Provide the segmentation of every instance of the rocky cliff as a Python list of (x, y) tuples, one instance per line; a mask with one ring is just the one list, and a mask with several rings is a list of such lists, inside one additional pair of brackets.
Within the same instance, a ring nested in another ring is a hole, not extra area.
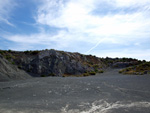
[(89, 55), (85, 55), (78, 53), (74, 53), (61, 51), (53, 50), (54, 49), (49, 50), (45, 49), (47, 50), (35, 51), (12, 51), (10, 50), (6, 51), (0, 50), (0, 54), (2, 54), (10, 63), (15, 65), (20, 69), (24, 70), (29, 74), (33, 76), (39, 77), (52, 76), (73, 76), (71, 75), (78, 76), (84, 76), (93, 75), (97, 73), (102, 73), (103, 71), (104, 70), (109, 67), (114, 68), (123, 68), (137, 65), (142, 63), (143, 62), (136, 59), (128, 58), (99, 58), (95, 56)]
[(5, 51), (3, 54), (8, 60), (14, 64), (16, 64), (18, 67), (19, 68), (24, 70), (33, 76), (63, 76), (76, 75), (80, 75), (85, 73), (96, 72), (103, 70), (103, 69), (106, 65), (101, 61), (101, 59), (95, 56), (89, 55), (84, 55), (77, 53), (73, 53), (60, 51), (52, 50), (44, 50), (40, 51), (26, 51), (22, 52), (10, 51)]
[(24, 79), (32, 77), (25, 72), (25, 71), (18, 69), (18, 67), (12, 64), (8, 61), (1, 55), (0, 56), (0, 81), (5, 81), (15, 79)]

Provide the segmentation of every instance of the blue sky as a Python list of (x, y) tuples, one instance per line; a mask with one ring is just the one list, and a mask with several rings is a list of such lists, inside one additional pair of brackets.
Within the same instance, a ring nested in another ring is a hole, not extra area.
[(150, 60), (150, 0), (0, 0), (0, 49), (9, 49), (22, 51), (23, 50), (30, 50), (53, 49), (62, 50), (66, 51), (75, 52), (79, 52), (85, 54), (92, 54), (101, 57), (130, 57), (134, 58)]

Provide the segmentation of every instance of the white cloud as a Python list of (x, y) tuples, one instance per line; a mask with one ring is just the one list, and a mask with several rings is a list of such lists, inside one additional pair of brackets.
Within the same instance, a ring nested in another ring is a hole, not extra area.
[[(149, 30), (150, 23), (150, 19), (149, 21), (150, 16), (149, 12), (150, 10), (150, 1), (148, 0), (100, 0), (45, 0), (41, 0), (41, 4), (39, 6), (36, 14), (34, 17), (36, 21), (39, 26), (48, 25), (46, 26), (52, 27), (59, 28), (58, 33), (53, 33), (53, 35), (43, 30), (40, 33), (28, 35), (20, 35), (4, 36), (9, 40), (19, 43), (34, 44), (44, 44), (48, 46), (46, 47), (51, 47), (57, 49), (74, 47), (74, 50), (81, 52), (79, 48), (77, 50), (79, 42), (82, 42), (82, 45), (85, 43), (89, 45), (82, 46), (84, 48), (84, 52), (91, 53), (94, 49), (98, 47), (98, 45), (103, 43), (110, 44), (120, 44), (125, 45), (129, 43), (138, 44), (142, 40), (147, 40), (150, 36), (150, 28)], [(102, 9), (107, 6), (108, 9), (112, 7), (116, 10), (112, 13), (111, 11), (105, 14), (105, 10), (103, 16), (99, 13), (92, 13)], [(120, 8), (131, 8), (135, 8), (133, 12), (127, 11), (120, 11)], [(101, 9), (98, 8), (101, 7)], [(113, 57), (113, 51), (112, 54)], [(124, 53), (119, 53), (122, 54)]]
[[(107, 41), (111, 43), (121, 43), (123, 44), (128, 42), (134, 42), (135, 40), (139, 40), (139, 41), (144, 38), (149, 38), (150, 32), (149, 28), (150, 24), (149, 16), (149, 12), (146, 12), (146, 10), (138, 11), (138, 9), (133, 13), (121, 14), (123, 13), (109, 14), (101, 16), (97, 15), (92, 15), (91, 12), (95, 10), (97, 5), (100, 2), (97, 0), (90, 0), (86, 1), (78, 0), (71, 0), (65, 4), (62, 0), (58, 2), (53, 0), (49, 1), (43, 3), (43, 5), (39, 7), (37, 19), (37, 22), (41, 24), (45, 24), (50, 26), (54, 26), (60, 28), (67, 28), (69, 32), (67, 33), (71, 36), (72, 40), (72, 41), (77, 40), (83, 40), (92, 44), (96, 44), (87, 51), (89, 52), (95, 48), (97, 47), (97, 41), (102, 43), (101, 40), (103, 40)], [(107, 0), (107, 3), (112, 5), (117, 8), (118, 7), (131, 7), (137, 5), (146, 8), (144, 7), (149, 7), (150, 2), (147, 0), (142, 1), (138, 0), (125, 0), (127, 1), (121, 0)], [(80, 36), (75, 39), (74, 38), (74, 34), (78, 34)]]
[[(93, 2), (93, 0), (89, 0), (85, 2), (77, 0), (78, 1), (71, 0), (67, 3), (65, 4), (61, 1), (57, 3), (57, 1), (52, 0), (50, 1), (46, 0), (49, 2), (46, 2), (40, 7), (38, 11), (37, 22), (41, 24), (45, 24), (50, 26), (54, 26), (60, 28), (67, 28), (69, 32), (67, 33), (81, 33), (82, 35), (87, 34), (94, 37), (100, 36), (106, 36), (106, 34), (110, 36), (115, 35), (132, 35), (136, 33), (143, 33), (148, 28), (150, 24), (150, 22), (148, 18), (146, 19), (144, 14), (142, 13), (144, 12), (136, 12), (132, 14), (127, 14), (103, 15), (105, 16), (92, 15), (91, 13), (95, 8), (96, 4), (98, 1)], [(129, 0), (124, 3), (123, 0), (112, 0), (116, 2), (116, 5), (123, 6), (120, 4), (128, 5), (133, 1)], [(134, 0), (134, 4), (141, 2), (139, 1), (135, 2)], [(97, 42), (97, 39), (94, 41)], [(139, 30), (143, 31), (139, 32)]]
[[(58, 33), (54, 35), (46, 33), (46, 32), (39, 33), (35, 34), (27, 35), (4, 35), (2, 36), (6, 38), (4, 39), (8, 39), (7, 40), (15, 42), (23, 46), (23, 47), (20, 46), (21, 49), (22, 47), (24, 51), (25, 50), (24, 47), (25, 49), (26, 44), (28, 47), (36, 46), (40, 46), (39, 47), (42, 45), (43, 45), (48, 48), (55, 48), (59, 49), (64, 48), (68, 45), (69, 41), (71, 44), (70, 40), (70, 36), (68, 35), (67, 34), (65, 31), (59, 31)], [(15, 50), (19, 49), (18, 48), (18, 45), (17, 47), (12, 48)], [(33, 48), (29, 48), (27, 49), (31, 49)], [(31, 45), (33, 46), (30, 46)]]
[(150, 5), (150, 1), (148, 0), (113, 0), (111, 1), (116, 1), (114, 2), (118, 5), (116, 6), (122, 7), (123, 6), (127, 7), (135, 5), (137, 6)]
[(16, 5), (15, 0), (11, 1), (13, 0), (0, 0), (0, 22), (3, 22), (11, 26), (15, 26), (9, 21), (11, 15), (13, 15), (11, 13), (13, 9), (17, 4)]

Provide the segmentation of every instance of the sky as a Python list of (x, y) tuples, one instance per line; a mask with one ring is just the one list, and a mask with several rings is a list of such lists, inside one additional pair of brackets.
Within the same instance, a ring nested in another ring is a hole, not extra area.
[(66, 51), (73, 52), (78, 52), (84, 54), (90, 54), (95, 55), (99, 57), (127, 57), (136, 58), (142, 60), (144, 59), (150, 61), (150, 0), (0, 0), (0, 49), (4, 50), (8, 50), (8, 49), (20, 51), (30, 50), (34, 50), (53, 49)]

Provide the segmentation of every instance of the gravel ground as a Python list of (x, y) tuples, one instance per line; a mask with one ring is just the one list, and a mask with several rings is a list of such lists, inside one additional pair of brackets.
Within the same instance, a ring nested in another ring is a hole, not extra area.
[(38, 78), (34, 78), (26, 80), (18, 81), (4, 82), (0, 82), (0, 113), (150, 113), (150, 75), (144, 75), (139, 76), (131, 75), (122, 75), (117, 73), (118, 70), (110, 70), (102, 74), (97, 74), (96, 76), (82, 77), (54, 77)]

